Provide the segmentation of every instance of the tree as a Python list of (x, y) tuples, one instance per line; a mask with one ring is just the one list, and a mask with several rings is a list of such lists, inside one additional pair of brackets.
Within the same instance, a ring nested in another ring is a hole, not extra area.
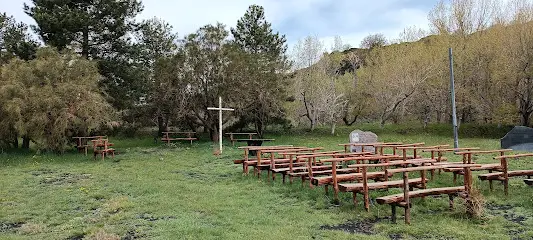
[(256, 5), (251, 5), (243, 17), (238, 20), (236, 28), (232, 28), (231, 32), (234, 38), (234, 43), (245, 52), (254, 56), (250, 60), (250, 67), (254, 67), (255, 77), (248, 80), (256, 87), (251, 88), (248, 96), (252, 96), (248, 105), (244, 107), (240, 118), (254, 123), (257, 132), (262, 136), (266, 125), (272, 120), (281, 118), (283, 114), (282, 103), (286, 97), (283, 90), (286, 85), (285, 80), (284, 73), (288, 67), (287, 57), (285, 54), (287, 49), (285, 36), (273, 32), (271, 24), (266, 21), (263, 7)]
[(140, 57), (141, 51), (131, 42), (131, 34), (136, 28), (135, 18), (142, 10), (142, 3), (137, 0), (31, 0), (32, 6), (25, 4), (24, 11), (38, 23), (33, 28), (46, 44), (55, 47), (59, 50), (71, 49), (87, 59), (97, 60), (100, 74), (105, 77), (100, 83), (101, 87), (106, 91), (108, 100), (119, 110), (125, 110), (124, 114), (133, 107), (146, 92), (143, 73), (143, 66)]
[(387, 45), (388, 42), (386, 38), (383, 34), (379, 33), (377, 34), (373, 34), (369, 35), (363, 39), (360, 45), (361, 48), (368, 49), (372, 49), (382, 47), (386, 45)]
[(38, 43), (30, 37), (27, 31), (28, 26), (21, 22), (17, 23), (13, 17), (9, 16), (5, 13), (0, 13), (0, 65), (1, 65), (9, 60), (14, 57), (17, 57), (24, 60), (29, 60), (35, 58), (35, 53), (38, 47)]
[[(180, 106), (185, 95), (183, 92), (186, 86), (181, 85), (183, 79), (180, 75), (183, 70), (183, 54), (175, 54), (178, 50), (177, 39), (178, 35), (172, 32), (172, 26), (156, 17), (142, 22), (138, 32), (136, 32), (136, 38), (141, 52), (141, 56), (147, 81), (149, 88), (146, 95), (142, 97), (147, 103), (144, 110), (140, 116), (148, 117), (157, 124), (160, 136), (167, 127), (172, 117), (179, 115)], [(170, 64), (175, 64), (175, 66), (169, 65)], [(172, 71), (172, 75), (168, 74)]]
[[(0, 93), (1, 111), (7, 113), (8, 119), (1, 119), (2, 126), (5, 122), (15, 124), (7, 130), (15, 130), (19, 136), (25, 136), (37, 143), (39, 148), (60, 152), (64, 151), (73, 135), (86, 134), (107, 124), (111, 119), (112, 108), (108, 105), (98, 91), (97, 83), (100, 78), (95, 63), (71, 54), (62, 55), (51, 48), (42, 48), (37, 52), (36, 59), (28, 61), (14, 60), (2, 67), (0, 81)], [(6, 133), (3, 128), (0, 135), (4, 136)]]

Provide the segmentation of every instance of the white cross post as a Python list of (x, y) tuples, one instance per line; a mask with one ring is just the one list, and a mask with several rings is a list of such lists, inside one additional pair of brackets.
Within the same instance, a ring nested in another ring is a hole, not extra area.
[(222, 152), (222, 115), (222, 111), (234, 111), (234, 109), (230, 108), (222, 108), (222, 100), (220, 96), (219, 99), (219, 106), (218, 108), (214, 107), (208, 107), (207, 110), (215, 110), (219, 111), (219, 148), (221, 154)]

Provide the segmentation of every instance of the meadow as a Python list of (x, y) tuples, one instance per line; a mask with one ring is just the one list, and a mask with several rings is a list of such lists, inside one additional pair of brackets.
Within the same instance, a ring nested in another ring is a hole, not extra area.
[[(0, 239), (362, 239), (533, 239), (533, 188), (526, 186), (519, 177), (510, 181), (510, 196), (504, 196), (502, 184), (495, 183), (494, 191), (489, 191), (488, 183), (474, 179), (474, 185), (485, 197), (485, 211), (481, 217), (472, 218), (466, 215), (464, 207), (458, 198), (455, 210), (449, 211), (447, 198), (414, 199), (411, 225), (406, 225), (400, 220), (395, 224), (390, 223), (390, 207), (374, 204), (367, 213), (361, 204), (354, 206), (350, 194), (340, 193), (340, 204), (334, 203), (332, 194), (325, 195), (323, 188), (312, 189), (296, 180), (294, 184), (282, 184), (279, 178), (271, 184), (265, 177), (243, 176), (241, 166), (232, 164), (234, 159), (242, 158), (242, 151), (227, 144), (221, 156), (213, 156), (213, 144), (205, 139), (192, 145), (182, 143), (169, 146), (156, 142), (150, 137), (134, 138), (110, 138), (119, 153), (114, 159), (107, 158), (103, 161), (71, 151), (61, 155), (34, 151), (30, 153), (6, 151), (0, 154)], [(265, 137), (277, 139), (272, 145), (291, 144), (300, 146), (323, 147), (328, 150), (343, 150), (337, 144), (347, 142), (351, 128), (341, 127), (335, 136), (327, 134), (328, 129), (319, 129), (312, 133), (304, 131), (272, 132)], [(388, 126), (382, 130), (368, 125), (367, 129), (376, 130), (381, 141), (424, 142), (428, 145), (437, 144), (454, 144), (448, 131), (437, 127), (429, 132), (404, 126)], [(479, 147), (483, 149), (499, 149), (498, 133), (470, 134), (474, 137), (460, 139), (460, 147)], [(444, 173), (429, 182), (429, 186), (452, 186), (452, 174)], [(533, 169), (532, 159), (511, 160), (511, 169)], [(388, 191), (373, 191), (372, 198), (400, 191), (392, 188)], [(487, 157), (479, 157), (476, 162), (494, 161)], [(455, 155), (447, 158), (459, 160)]]

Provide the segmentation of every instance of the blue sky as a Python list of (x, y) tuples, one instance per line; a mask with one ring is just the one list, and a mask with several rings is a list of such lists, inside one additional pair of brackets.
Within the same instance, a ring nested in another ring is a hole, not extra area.
[[(219, 22), (225, 23), (228, 28), (236, 25), (236, 21), (243, 15), (249, 5), (256, 4), (264, 6), (266, 12), (267, 20), (272, 23), (274, 29), (286, 35), (290, 47), (300, 39), (310, 35), (316, 36), (324, 42), (325, 47), (331, 47), (335, 35), (341, 36), (343, 42), (357, 47), (362, 39), (369, 34), (382, 33), (390, 39), (397, 38), (399, 34), (404, 28), (414, 26), (424, 29), (429, 29), (427, 17), (429, 10), (437, 4), (438, 0), (294, 0), (228, 0), (224, 1), (216, 0), (142, 0), (145, 9), (138, 19), (146, 19), (154, 16), (169, 22), (180, 37), (193, 32), (200, 27), (207, 24)], [(16, 20), (31, 24), (36, 23), (24, 13), (22, 8), (24, 2), (29, 3), (29, 0), (0, 0), (0, 11), (15, 16)]]

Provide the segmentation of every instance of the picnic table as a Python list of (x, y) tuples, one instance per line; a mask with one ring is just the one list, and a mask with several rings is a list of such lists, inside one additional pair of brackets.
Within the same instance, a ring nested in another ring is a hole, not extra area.
[(93, 144), (93, 153), (95, 160), (97, 155), (101, 155), (103, 161), (104, 159), (104, 157), (109, 154), (112, 154), (112, 157), (116, 156), (115, 155), (115, 149), (111, 148), (109, 148), (115, 144), (111, 143), (110, 143), (108, 139), (98, 138), (100, 139), (92, 140), (91, 140)]
[(73, 139), (76, 139), (76, 148), (77, 148), (79, 152), (83, 149), (85, 153), (86, 156), (89, 146), (88, 142), (89, 140), (100, 139), (106, 138), (106, 136), (91, 136), (85, 137), (75, 136), (77, 137), (73, 137)]
[[(198, 138), (192, 137), (197, 133), (195, 132), (172, 132), (168, 131), (166, 132), (162, 132), (164, 136), (162, 137), (164, 138), (160, 139), (170, 145), (171, 141), (179, 141), (183, 140), (190, 141), (191, 145), (194, 140), (198, 140)], [(172, 137), (172, 135), (185, 135), (185, 137)]]
[(226, 133), (226, 135), (229, 135), (231, 143), (232, 143), (232, 146), (236, 146), (235, 145), (236, 140), (239, 140), (233, 137), (236, 135), (248, 135), (248, 139), (253, 139), (253, 136), (258, 134), (256, 133)]

